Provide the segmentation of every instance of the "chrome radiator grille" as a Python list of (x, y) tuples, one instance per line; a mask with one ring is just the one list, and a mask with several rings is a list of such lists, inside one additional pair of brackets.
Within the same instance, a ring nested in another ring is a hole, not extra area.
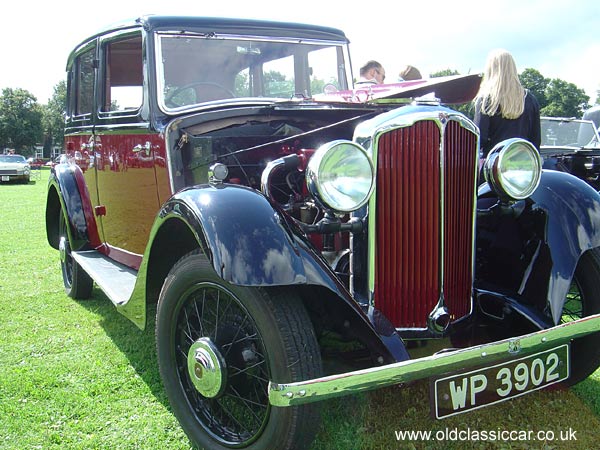
[(421, 120), (409, 126), (385, 132), (377, 141), (376, 229), (374, 265), (374, 303), (392, 322), (398, 328), (426, 328), (429, 314), (443, 297), (453, 321), (469, 313), (471, 306), (471, 290), (473, 274), (473, 229), (477, 151), (477, 135), (454, 120), (443, 121)]

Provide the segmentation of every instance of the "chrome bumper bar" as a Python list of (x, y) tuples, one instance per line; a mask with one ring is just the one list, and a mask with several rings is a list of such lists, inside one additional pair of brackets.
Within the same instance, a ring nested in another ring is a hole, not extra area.
[(269, 382), (269, 400), (272, 405), (281, 407), (298, 405), (356, 393), (445, 374), (445, 373), (492, 365), (497, 362), (518, 358), (549, 349), (600, 330), (600, 314), (598, 314), (537, 332), (487, 344), (437, 354), (427, 357), (394, 363), (387, 365), (298, 382), (281, 384)]

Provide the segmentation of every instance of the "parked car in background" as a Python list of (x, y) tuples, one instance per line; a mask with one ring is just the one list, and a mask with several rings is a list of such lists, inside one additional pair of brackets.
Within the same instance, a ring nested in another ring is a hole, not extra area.
[(39, 169), (46, 164), (45, 160), (41, 158), (35, 158), (31, 157), (27, 159), (27, 161), (32, 169)]
[(567, 172), (587, 182), (597, 190), (600, 190), (600, 137), (597, 129), (591, 120), (545, 117), (541, 117), (541, 153), (544, 159), (544, 168)]
[(147, 324), (148, 304), (156, 303), (156, 341), (158, 366), (171, 409), (194, 444), (202, 448), (307, 449), (318, 428), (318, 401), (418, 379), (432, 378), (431, 412), (439, 418), (469, 411), (557, 383), (574, 384), (589, 376), (600, 363), (600, 289), (600, 195), (585, 182), (558, 171), (543, 171), (538, 149), (520, 138), (504, 141), (491, 151), (482, 168), (487, 181), (478, 187), (479, 133), (469, 118), (442, 105), (471, 101), (481, 83), (477, 74), (354, 88), (347, 37), (342, 31), (328, 27), (240, 19), (148, 16), (96, 33), (76, 46), (68, 59), (65, 159), (50, 172), (46, 209), (48, 243), (58, 250), (66, 294), (78, 300), (90, 297), (94, 281), (122, 313), (143, 329)]
[(0, 182), (6, 182), (15, 180), (27, 183), (30, 181), (30, 174), (31, 168), (24, 156), (16, 154), (4, 154), (0, 156)]

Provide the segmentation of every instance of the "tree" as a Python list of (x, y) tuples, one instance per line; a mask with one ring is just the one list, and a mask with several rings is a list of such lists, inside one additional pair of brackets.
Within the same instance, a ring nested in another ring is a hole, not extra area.
[(589, 96), (585, 94), (585, 90), (578, 88), (575, 84), (559, 79), (551, 79), (545, 91), (545, 95), (548, 102), (546, 106), (541, 109), (541, 116), (562, 117), (582, 117), (584, 111), (590, 108), (589, 101)]
[(546, 96), (546, 90), (550, 81), (550, 80), (544, 77), (537, 69), (527, 68), (519, 76), (520, 81), (524, 88), (528, 89), (536, 98), (541, 108), (547, 107), (548, 102)]
[(461, 74), (456, 70), (451, 69), (447, 68), (448, 69), (441, 70), (430, 74), (430, 78), (459, 75)]
[(53, 96), (49, 99), (48, 104), (43, 107), (43, 121), (42, 119), (44, 138), (44, 157), (51, 157), (51, 150), (53, 146), (62, 147), (64, 138), (64, 126), (66, 106), (66, 82), (63, 80), (54, 86)]
[(23, 89), (18, 88), (14, 89), (10, 88), (4, 88), (0, 97), (0, 148), (13, 148), (19, 152), (28, 155), (33, 153), (32, 148), (35, 144), (40, 142), (42, 137), (42, 110), (35, 96)]

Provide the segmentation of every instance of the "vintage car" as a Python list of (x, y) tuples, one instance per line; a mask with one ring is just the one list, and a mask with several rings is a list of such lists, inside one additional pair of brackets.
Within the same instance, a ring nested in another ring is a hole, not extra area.
[(592, 121), (567, 118), (541, 117), (541, 153), (544, 160), (543, 168), (566, 172), (578, 177), (587, 182), (597, 190), (600, 190), (600, 137), (597, 129)]
[[(479, 186), (479, 129), (463, 115), (442, 105), (469, 102), (477, 93), (481, 77), (472, 75), (353, 88), (348, 39), (342, 31), (328, 27), (240, 19), (146, 16), (96, 33), (73, 50), (67, 62), (68, 96), (64, 153), (88, 155), (83, 168), (73, 156), (52, 169), (47, 196), (46, 225), (49, 244), (58, 250), (66, 293), (77, 300), (90, 297), (94, 281), (121, 312), (141, 328), (155, 324), (158, 367), (173, 412), (194, 444), (204, 448), (307, 449), (318, 428), (320, 400), (425, 378), (432, 380), (432, 412), (441, 419), (558, 383), (572, 385), (589, 376), (600, 365), (600, 195), (587, 184), (569, 174), (542, 170), (539, 152), (527, 141), (512, 138), (499, 144), (482, 165), (487, 181)], [(134, 154), (144, 154), (144, 164), (123, 165)]]
[(26, 183), (30, 182), (30, 177), (31, 169), (29, 164), (24, 156), (16, 154), (0, 154), (0, 182), (6, 182), (14, 180), (20, 181)]

